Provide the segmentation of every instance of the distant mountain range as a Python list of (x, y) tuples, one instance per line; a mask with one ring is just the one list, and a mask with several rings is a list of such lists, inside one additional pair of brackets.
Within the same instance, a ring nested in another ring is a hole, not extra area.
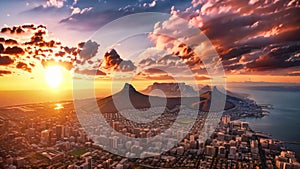
[[(136, 108), (137, 109), (148, 108), (154, 106), (165, 106), (169, 109), (172, 109), (182, 104), (190, 108), (197, 109), (204, 111), (208, 111), (210, 107), (211, 99), (212, 95), (217, 98), (222, 98), (218, 96), (227, 97), (215, 87), (210, 91), (204, 93), (199, 96), (191, 97), (169, 97), (165, 98), (157, 96), (150, 96), (139, 92), (130, 84), (126, 83), (121, 91), (105, 98), (99, 99), (98, 98), (97, 102), (102, 113), (118, 112), (119, 110)], [(233, 103), (226, 101), (225, 109), (229, 109), (234, 107)], [(174, 93), (177, 93), (175, 85), (169, 85), (173, 87)], [(189, 87), (185, 87), (187, 91), (193, 91)], [(222, 110), (217, 110), (220, 111)]]
[[(212, 90), (212, 87), (208, 85), (203, 86), (199, 85), (198, 87), (199, 89), (198, 91), (196, 90), (191, 86), (187, 84), (183, 83), (162, 83), (154, 82), (153, 84), (148, 86), (146, 89), (142, 90), (141, 89), (141, 93), (153, 96), (170, 97), (196, 97), (207, 92)], [(247, 95), (233, 92), (226, 90), (226, 93), (227, 95), (239, 98), (243, 98), (247, 97)]]
[(151, 85), (150, 85), (145, 89), (141, 91), (141, 93), (148, 94), (154, 96), (164, 96), (164, 95), (168, 97), (186, 97), (199, 96), (199, 93), (191, 86), (184, 83), (158, 83), (156, 82)]

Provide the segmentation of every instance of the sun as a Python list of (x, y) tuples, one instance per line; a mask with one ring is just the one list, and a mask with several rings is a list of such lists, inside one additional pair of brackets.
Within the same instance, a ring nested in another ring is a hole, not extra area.
[(45, 79), (48, 85), (52, 88), (57, 88), (62, 82), (63, 78), (62, 71), (62, 67), (60, 66), (48, 66), (47, 68), (46, 66), (45, 73)]

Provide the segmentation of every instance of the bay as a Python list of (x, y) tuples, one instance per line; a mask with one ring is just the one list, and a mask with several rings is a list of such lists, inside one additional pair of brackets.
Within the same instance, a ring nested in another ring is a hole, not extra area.
[[(293, 90), (278, 90), (277, 91), (278, 87), (275, 88), (272, 86), (256, 87), (250, 86), (236, 86), (229, 89), (231, 91), (248, 94), (250, 98), (254, 100), (259, 104), (272, 104), (274, 109), (267, 110), (271, 113), (269, 115), (262, 118), (246, 118), (240, 120), (249, 122), (250, 126), (253, 130), (258, 131), (264, 132), (272, 135), (273, 138), (278, 139), (282, 141), (295, 142), (300, 142), (300, 92), (299, 92), (293, 88)], [(300, 161), (300, 145), (287, 144), (286, 147), (291, 150), (296, 152), (296, 156), (298, 161)]]

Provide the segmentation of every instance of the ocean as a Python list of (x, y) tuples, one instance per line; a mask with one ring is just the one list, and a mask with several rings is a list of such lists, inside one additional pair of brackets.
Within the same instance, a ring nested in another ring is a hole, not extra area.
[[(267, 110), (271, 113), (269, 115), (262, 118), (246, 118), (240, 120), (249, 122), (250, 126), (253, 130), (260, 131), (273, 135), (271, 136), (282, 141), (294, 142), (300, 142), (300, 131), (299, 133), (300, 125), (300, 94), (299, 87), (273, 86), (240, 86), (236, 85), (228, 90), (239, 93), (244, 93), (249, 95), (249, 97), (257, 102), (257, 104), (272, 104), (274, 109)], [(294, 145), (290, 144), (285, 147), (296, 152), (296, 156), (298, 161), (300, 161), (300, 145)]]

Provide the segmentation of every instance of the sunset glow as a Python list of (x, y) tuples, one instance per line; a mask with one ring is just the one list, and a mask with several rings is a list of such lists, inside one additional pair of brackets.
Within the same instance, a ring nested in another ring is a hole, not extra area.
[(58, 85), (61, 85), (63, 79), (62, 72), (62, 67), (58, 66), (50, 66), (45, 69), (45, 79), (47, 83), (51, 88), (56, 88), (60, 86)]

